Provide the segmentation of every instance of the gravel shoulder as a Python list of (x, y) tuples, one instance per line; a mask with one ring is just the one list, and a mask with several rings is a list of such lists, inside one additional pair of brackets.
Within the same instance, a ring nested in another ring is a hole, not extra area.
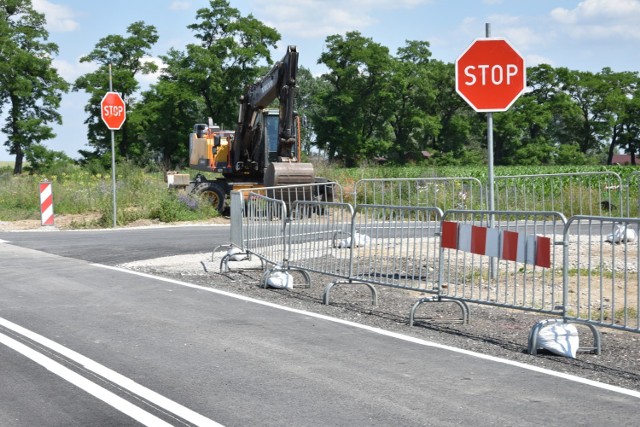
[[(453, 303), (423, 303), (416, 312), (416, 323), (412, 328), (408, 324), (409, 313), (415, 302), (425, 295), (419, 293), (381, 286), (377, 286), (379, 304), (373, 307), (371, 293), (365, 285), (340, 284), (331, 291), (331, 305), (323, 305), (322, 296), (325, 286), (333, 281), (332, 277), (311, 274), (311, 286), (305, 286), (301, 274), (294, 275), (294, 288), (289, 290), (260, 287), (262, 272), (258, 261), (230, 262), (231, 272), (219, 273), (221, 253), (201, 253), (128, 263), (120, 267), (150, 274), (179, 280), (198, 285), (222, 290), (286, 306), (347, 320), (441, 344), (520, 362), (640, 392), (640, 335), (606, 328), (600, 329), (602, 336), (602, 355), (579, 352), (576, 359), (567, 358), (543, 351), (536, 356), (527, 355), (528, 334), (537, 321), (550, 317), (523, 311), (474, 304), (470, 305), (470, 321), (467, 325), (455, 320), (461, 315)], [(588, 328), (579, 326), (581, 347), (592, 345), (592, 338)]]

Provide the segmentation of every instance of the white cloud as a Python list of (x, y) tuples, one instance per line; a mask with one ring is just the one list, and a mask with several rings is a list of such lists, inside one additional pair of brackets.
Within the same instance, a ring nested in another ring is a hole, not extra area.
[(92, 63), (82, 62), (78, 61), (74, 63), (59, 59), (55, 59), (51, 62), (53, 67), (58, 70), (59, 75), (68, 82), (72, 83), (80, 76), (94, 71), (98, 68), (96, 64)]
[(525, 56), (525, 60), (527, 68), (528, 67), (532, 67), (537, 66), (543, 64), (547, 64), (555, 67), (554, 62), (554, 61), (547, 57), (540, 55), (534, 54), (530, 54)]
[(489, 16), (488, 21), (497, 27), (512, 26), (521, 26), (521, 18), (516, 16), (503, 14), (495, 14)]
[(572, 37), (578, 39), (640, 39), (640, 28), (638, 24), (640, 20), (640, 1), (636, 0), (583, 0), (574, 9), (558, 8), (553, 9), (550, 14), (551, 18), (558, 23), (563, 25), (563, 29)]
[(170, 10), (187, 10), (191, 8), (191, 3), (192, 2), (188, 1), (175, 0), (174, 2), (173, 0), (169, 7)]
[(253, 0), (252, 9), (264, 11), (264, 19), (266, 24), (275, 27), (281, 32), (294, 36), (307, 38), (322, 37), (333, 34), (340, 34), (354, 30), (361, 31), (376, 24), (377, 20), (373, 15), (377, 10), (408, 9), (430, 2), (432, 0), (278, 0), (278, 7), (273, 7), (273, 0)]
[[(491, 22), (491, 37), (498, 37), (507, 39), (517, 50), (525, 50), (545, 44), (545, 36), (525, 24), (529, 21), (525, 21), (520, 17), (509, 15), (492, 15), (487, 18), (487, 22)], [(473, 38), (480, 38), (484, 35), (477, 30), (481, 28), (478, 19), (473, 17), (468, 17), (464, 19), (459, 27), (459, 32), (467, 34)]]
[(532, 29), (527, 27), (522, 27), (513, 26), (504, 29), (502, 32), (504, 36), (516, 49), (521, 50), (531, 49), (532, 48), (537, 47), (544, 43), (543, 35), (538, 33)]
[(146, 57), (141, 60), (144, 62), (151, 62), (157, 65), (158, 69), (155, 73), (143, 75), (137, 75), (137, 78), (140, 83), (142, 90), (146, 90), (149, 85), (157, 83), (158, 80), (162, 71), (166, 66), (160, 58), (156, 57)]
[(75, 31), (79, 26), (78, 22), (74, 19), (77, 15), (70, 7), (54, 3), (47, 0), (33, 0), (32, 3), (34, 9), (39, 12), (44, 14), (46, 19), (46, 26), (49, 31), (56, 32), (68, 32)]

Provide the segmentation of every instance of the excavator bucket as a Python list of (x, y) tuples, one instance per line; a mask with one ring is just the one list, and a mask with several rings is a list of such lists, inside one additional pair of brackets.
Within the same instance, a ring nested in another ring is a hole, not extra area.
[(314, 182), (315, 177), (313, 165), (311, 163), (281, 162), (271, 162), (267, 168), (264, 181), (267, 187), (286, 185), (305, 184), (309, 184)]
[[(308, 163), (270, 163), (265, 174), (265, 187), (286, 186), (292, 186), (302, 184), (313, 184), (315, 179), (313, 164)], [(314, 192), (312, 186), (302, 186), (300, 187), (286, 187), (282, 189), (273, 189), (267, 190), (267, 196), (284, 201), (289, 212), (294, 201), (299, 200), (314, 200)]]

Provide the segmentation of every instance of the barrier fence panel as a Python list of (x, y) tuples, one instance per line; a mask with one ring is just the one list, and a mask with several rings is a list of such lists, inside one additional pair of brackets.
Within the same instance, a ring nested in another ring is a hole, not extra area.
[(486, 209), (486, 201), (483, 186), (478, 179), (469, 177), (435, 178), (407, 178), (385, 179), (364, 179), (357, 182), (354, 189), (354, 204), (397, 206), (426, 207), (437, 207), (442, 210), (453, 209)]
[(565, 274), (566, 308), (565, 319), (634, 332), (640, 332), (640, 281), (637, 269), (640, 263), (638, 233), (640, 218), (617, 218), (577, 216), (569, 219), (565, 231), (565, 239), (568, 245)]
[(268, 264), (277, 265), (282, 265), (285, 259), (285, 229), (287, 217), (287, 209), (284, 201), (270, 198), (253, 192), (249, 194), (245, 210), (245, 215), (243, 219), (244, 236), (243, 247), (246, 252), (256, 256)]
[(626, 204), (627, 209), (626, 212), (626, 216), (630, 218), (640, 217), (640, 171), (634, 171), (627, 179), (626, 192), (627, 190), (626, 199), (627, 203)]
[(348, 248), (343, 250), (353, 252), (353, 271), (350, 279), (370, 283), (424, 292), (437, 293), (437, 272), (439, 252), (439, 224), (443, 213), (439, 208), (369, 205), (358, 205), (355, 210), (354, 223), (354, 233), (341, 243)]
[[(455, 211), (444, 212), (441, 231), (440, 290), (442, 296), (465, 301), (539, 312), (562, 314), (563, 297), (562, 278), (562, 237), (566, 220), (563, 215), (557, 212), (475, 211)], [(494, 226), (489, 228), (492, 217)]]
[(293, 204), (292, 218), (288, 226), (287, 242), (288, 246), (288, 265), (293, 268), (335, 276), (347, 278), (351, 275), (351, 257), (349, 251), (342, 249), (342, 240), (351, 234), (352, 229), (353, 209), (351, 205), (342, 203), (335, 203), (298, 201)]
[(496, 176), (494, 180), (495, 209), (505, 211), (551, 211), (560, 212), (567, 217), (577, 215), (624, 216), (623, 189), (620, 175), (606, 170), (605, 172), (593, 172), (505, 176)]
[[(343, 202), (343, 191), (341, 186), (334, 182), (318, 182), (320, 183), (291, 185), (274, 187), (258, 187), (232, 191), (230, 206), (231, 244), (243, 250), (246, 250), (245, 244), (246, 240), (246, 232), (245, 228), (247, 213), (247, 202), (251, 193), (282, 201), (290, 214), (292, 204), (296, 201), (332, 201)], [(259, 213), (254, 211), (253, 216)]]

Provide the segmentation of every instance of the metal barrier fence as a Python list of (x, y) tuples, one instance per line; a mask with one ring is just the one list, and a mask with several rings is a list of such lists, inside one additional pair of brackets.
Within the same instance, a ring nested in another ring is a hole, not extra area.
[(569, 322), (587, 325), (594, 333), (594, 351), (600, 354), (600, 336), (596, 326), (640, 333), (640, 281), (638, 273), (640, 262), (638, 235), (640, 218), (617, 218), (586, 216), (576, 216), (569, 219), (564, 229), (564, 241), (566, 247), (563, 264), (563, 282), (564, 302), (562, 319), (541, 320), (532, 328), (529, 339), (529, 353), (536, 354), (538, 333), (544, 326), (555, 323)]
[(487, 204), (483, 186), (478, 179), (470, 177), (453, 177), (449, 178), (407, 178), (385, 179), (363, 179), (357, 182), (354, 188), (354, 204), (423, 207), (437, 207), (444, 211), (450, 209), (485, 209)]
[(294, 202), (293, 208), (294, 212), (293, 218), (288, 227), (288, 265), (293, 267), (327, 275), (342, 277), (350, 275), (351, 267), (351, 254), (340, 247), (336, 239), (342, 239), (351, 234), (352, 229), (353, 209), (351, 205), (342, 203), (328, 203), (304, 201)]
[(439, 243), (438, 232), (442, 211), (437, 208), (405, 207), (373, 205), (358, 205), (355, 209), (348, 204), (305, 202), (296, 202), (294, 206), (295, 213), (288, 226), (288, 263), (290, 267), (332, 276), (340, 279), (326, 286), (322, 300), (328, 305), (331, 291), (336, 285), (349, 284), (365, 284), (371, 290), (373, 303), (377, 302), (377, 294), (373, 285), (382, 285), (429, 293), (437, 293), (437, 273)]
[(343, 202), (343, 191), (341, 186), (334, 182), (323, 182), (321, 183), (305, 184), (273, 187), (253, 188), (242, 190), (232, 191), (230, 203), (231, 233), (230, 240), (232, 245), (237, 247), (244, 251), (248, 251), (246, 230), (250, 221), (261, 221), (260, 210), (252, 212), (248, 210), (249, 193), (284, 202), (285, 211), (284, 218), (288, 217), (294, 202), (301, 201), (332, 201)]
[[(471, 302), (531, 311), (562, 315), (563, 298), (562, 285), (562, 239), (566, 218), (558, 212), (470, 211), (445, 211), (442, 224), (442, 240), (439, 270), (439, 281), (442, 295)], [(489, 226), (493, 219), (494, 227)]]
[[(460, 305), (463, 321), (468, 320), (468, 302), (554, 315), (557, 319), (541, 321), (532, 328), (529, 338), (529, 353), (536, 354), (538, 333), (546, 325), (556, 322), (584, 324), (593, 332), (593, 350), (600, 353), (600, 336), (595, 326), (640, 332), (640, 295), (638, 230), (640, 218), (575, 215), (568, 220), (562, 213), (554, 211), (481, 210), (453, 209), (443, 212), (436, 207), (359, 204), (352, 208), (351, 204), (316, 201), (313, 189), (295, 190), (280, 187), (278, 195), (268, 190), (236, 192), (233, 199), (241, 215), (232, 214), (232, 237), (234, 221), (240, 224), (242, 238), (238, 247), (257, 256), (276, 270), (290, 269), (323, 274), (338, 279), (324, 288), (323, 301), (328, 304), (332, 287), (342, 284), (363, 284), (371, 288), (373, 303), (377, 302), (376, 284), (430, 295), (417, 301), (410, 312), (409, 323), (413, 324), (416, 311), (424, 302), (450, 301)], [(369, 191), (388, 180), (370, 180), (360, 185), (360, 200), (393, 200), (377, 191)], [(618, 187), (599, 192), (588, 192), (582, 197), (592, 200), (587, 194), (616, 194), (621, 198), (622, 189)], [(574, 177), (563, 177), (569, 180), (557, 187), (561, 198)], [(341, 188), (331, 183), (333, 192), (342, 199)], [(415, 181), (391, 180), (404, 186)], [(571, 209), (586, 209), (588, 205), (575, 204)], [(635, 239), (623, 237), (631, 230), (635, 233)], [(627, 189), (638, 177), (634, 175), (628, 182)], [(417, 203), (418, 198), (400, 199)], [(296, 196), (281, 200), (288, 193)], [(551, 199), (551, 206), (561, 199)]]
[(495, 209), (505, 211), (509, 210), (528, 211), (555, 211), (563, 213), (567, 217), (579, 215), (624, 216), (625, 210), (622, 181), (619, 175), (613, 172), (592, 172), (528, 175), (504, 176), (496, 176), (494, 180)]
[(246, 206), (246, 220), (243, 227), (245, 233), (243, 243), (243, 247), (245, 251), (260, 258), (264, 263), (272, 265), (282, 265), (285, 255), (285, 230), (287, 215), (287, 208), (284, 201), (267, 197), (262, 195), (250, 192)]
[(370, 205), (357, 205), (355, 212), (352, 240), (340, 242), (353, 252), (353, 268), (349, 278), (358, 281), (423, 292), (438, 293), (437, 272), (439, 253), (439, 231), (442, 211), (438, 208)]
[(584, 321), (611, 328), (640, 332), (640, 315), (638, 311), (640, 304), (640, 281), (638, 273), (638, 267), (640, 263), (640, 244), (637, 237), (640, 218), (616, 218), (577, 216), (569, 219), (565, 232), (565, 239), (569, 249), (566, 254), (564, 275), (565, 289), (565, 319)]

